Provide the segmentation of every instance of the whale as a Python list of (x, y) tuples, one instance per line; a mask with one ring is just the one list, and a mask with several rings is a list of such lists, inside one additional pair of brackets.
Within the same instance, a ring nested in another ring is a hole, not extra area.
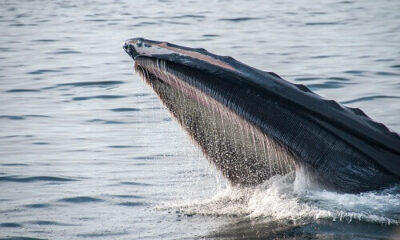
[(290, 83), (275, 73), (257, 69), (240, 62), (229, 56), (222, 56), (211, 53), (204, 49), (181, 46), (162, 41), (155, 41), (142, 38), (132, 38), (123, 42), (123, 49), (134, 61), (135, 72), (150, 86), (175, 119), (200, 148), (208, 160), (235, 186), (252, 186), (260, 184), (276, 175), (283, 175), (300, 170), (325, 189), (349, 193), (354, 193), (384, 189), (400, 183), (400, 136), (381, 123), (374, 121), (360, 109), (347, 107), (332, 100), (323, 98), (303, 85)]

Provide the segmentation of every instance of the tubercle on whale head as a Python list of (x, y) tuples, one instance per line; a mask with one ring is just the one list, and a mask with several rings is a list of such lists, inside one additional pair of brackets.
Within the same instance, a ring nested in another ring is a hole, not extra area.
[(143, 39), (145, 38), (133, 38), (125, 41), (123, 45), (124, 50), (134, 59), (138, 56), (143, 56), (152, 57), (156, 55), (179, 54), (179, 52), (175, 50), (175, 51), (168, 49), (168, 43), (164, 42), (159, 42)]
[(136, 51), (135, 47), (134, 47), (137, 41), (137, 39), (127, 39), (123, 44), (123, 48), (128, 55), (132, 57), (132, 59), (135, 59), (136, 56), (141, 55)]
[(177, 53), (177, 51), (174, 51), (168, 50), (167, 43), (165, 42), (159, 42), (148, 40), (141, 38), (132, 38), (134, 39), (129, 39), (125, 41), (123, 47), (128, 54), (129, 55), (134, 59), (138, 56), (143, 56), (152, 57), (156, 55), (165, 55), (170, 54)]

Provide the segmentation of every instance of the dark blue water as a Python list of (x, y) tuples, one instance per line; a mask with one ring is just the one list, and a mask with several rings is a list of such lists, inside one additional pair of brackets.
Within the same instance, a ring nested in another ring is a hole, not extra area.
[(132, 62), (120, 47), (125, 39), (138, 36), (195, 47), (202, 47), (217, 54), (228, 55), (257, 68), (275, 72), (292, 82), (305, 84), (320, 95), (334, 99), (349, 106), (362, 108), (367, 114), (395, 131), (400, 132), (400, 1), (326, 1), (322, 3), (311, 1), (172, 1), (101, 1), (2, 1), (0, 8), (0, 239), (283, 239), (394, 239), (400, 236), (400, 195), (398, 187), (379, 192), (348, 194), (309, 190), (301, 177), (278, 176), (255, 188), (243, 189), (231, 188), (177, 125), (149, 88), (134, 74)]

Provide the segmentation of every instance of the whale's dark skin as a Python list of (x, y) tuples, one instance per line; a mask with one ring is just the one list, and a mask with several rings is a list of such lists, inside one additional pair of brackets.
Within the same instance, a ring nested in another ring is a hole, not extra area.
[(248, 66), (229, 57), (215, 55), (203, 49), (191, 48), (139, 38), (127, 40), (124, 44), (125, 51), (134, 59), (136, 72), (151, 86), (172, 114), (201, 148), (206, 155), (234, 185), (253, 185), (261, 183), (276, 174), (285, 174), (297, 169), (301, 169), (327, 189), (345, 192), (360, 192), (381, 189), (400, 182), (400, 136), (382, 124), (375, 122), (358, 109), (345, 107), (332, 100), (326, 100), (302, 85), (291, 84), (272, 72), (265, 72)]

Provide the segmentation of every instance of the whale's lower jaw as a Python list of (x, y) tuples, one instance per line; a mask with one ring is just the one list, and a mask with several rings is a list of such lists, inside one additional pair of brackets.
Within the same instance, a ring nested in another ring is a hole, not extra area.
[(262, 182), (277, 174), (286, 174), (298, 168), (305, 169), (326, 188), (346, 192), (357, 192), (378, 189), (388, 186), (393, 183), (399, 182), (399, 178), (389, 173), (367, 156), (340, 138), (314, 116), (302, 111), (276, 96), (260, 90), (256, 86), (239, 81), (230, 81), (214, 74), (202, 71), (180, 64), (152, 57), (136, 56), (135, 61), (135, 68), (137, 72), (153, 89), (171, 113), (191, 137), (201, 148), (210, 161), (214, 163), (233, 184), (246, 185), (254, 185)]

